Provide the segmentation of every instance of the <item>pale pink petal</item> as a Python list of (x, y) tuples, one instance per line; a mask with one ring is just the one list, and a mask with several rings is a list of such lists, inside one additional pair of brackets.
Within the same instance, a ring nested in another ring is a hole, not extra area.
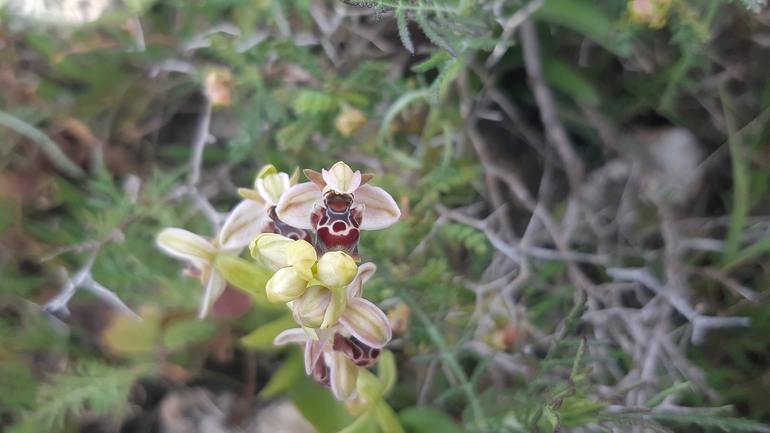
[(374, 230), (386, 228), (396, 223), (400, 217), (401, 213), (395, 201), (391, 195), (381, 188), (368, 185), (362, 185), (355, 191), (354, 198), (355, 205), (361, 204), (365, 205), (363, 220), (361, 227), (362, 230)]
[(275, 337), (274, 341), (274, 345), (283, 345), (291, 343), (304, 343), (308, 342), (309, 338), (301, 328), (294, 328), (285, 330), (280, 333)]
[(392, 331), (390, 323), (384, 312), (371, 302), (362, 298), (353, 298), (348, 300), (346, 308), (339, 321), (352, 335), (365, 344), (374, 348), (382, 348), (392, 339)]
[(210, 262), (216, 254), (217, 251), (210, 241), (198, 235), (186, 230), (178, 228), (166, 228), (159, 233), (157, 237), (157, 246), (165, 253), (175, 258), (193, 261), (196, 266), (200, 268), (202, 263)]
[(309, 344), (307, 345), (305, 353), (306, 373), (310, 375), (319, 358), (323, 355), (325, 347), (331, 348), (329, 340), (336, 331), (335, 327), (330, 329), (320, 330), (315, 330), (319, 340), (309, 340)]
[(356, 277), (354, 279), (346, 288), (346, 293), (348, 298), (361, 297), (362, 293), (363, 284), (370, 279), (372, 275), (376, 272), (376, 264), (369, 262), (359, 265)]
[(322, 192), (313, 182), (308, 182), (293, 186), (283, 194), (276, 207), (276, 212), (282, 221), (294, 227), (307, 230), (312, 229), (310, 222), (310, 215), (313, 204), (322, 202)]
[(229, 215), (221, 231), (219, 238), (219, 242), (224, 250), (236, 249), (244, 247), (250, 243), (250, 241), (261, 233), (263, 220), (266, 214), (266, 209), (264, 205), (253, 200), (245, 199), (235, 206)]
[(322, 176), (328, 187), (340, 194), (349, 194), (354, 192), (361, 184), (361, 175), (360, 171), (353, 172), (349, 166), (340, 160), (332, 166), (330, 170), (322, 169)]
[(330, 374), (330, 378), (332, 390), (335, 396), (339, 400), (348, 400), (354, 398), (356, 394), (356, 383), (358, 376), (358, 367), (354, 365), (350, 359), (343, 353), (338, 351), (331, 351)]

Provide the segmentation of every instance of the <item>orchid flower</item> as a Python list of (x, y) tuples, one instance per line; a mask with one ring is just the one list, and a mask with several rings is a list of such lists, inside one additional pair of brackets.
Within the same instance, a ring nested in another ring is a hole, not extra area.
[[(284, 331), (277, 336), (274, 343), (280, 345), (292, 342), (303, 344), (305, 348), (305, 365), (307, 374), (313, 373), (316, 381), (321, 385), (330, 386), (338, 399), (345, 400), (355, 397), (355, 384), (360, 368), (373, 366), (382, 352), (382, 348), (392, 339), (391, 327), (386, 315), (377, 306), (361, 297), (363, 284), (376, 272), (376, 266), (370, 262), (360, 266), (355, 277), (346, 288), (347, 304), (337, 323), (330, 328), (317, 330), (293, 329)], [(324, 305), (323, 301), (298, 298), (292, 305), (296, 319), (308, 303)], [(330, 299), (330, 294), (321, 297), (310, 287), (304, 295)]]
[(359, 171), (353, 172), (348, 165), (340, 161), (333, 165), (330, 170), (322, 169), (321, 173), (310, 170), (303, 171), (311, 182), (294, 185), (282, 195), (276, 207), (277, 216), (287, 224), (302, 229), (313, 229), (316, 233), (315, 247), (319, 255), (332, 251), (342, 251), (353, 257), (356, 261), (360, 260), (358, 245), (361, 230), (374, 230), (386, 228), (394, 224), (400, 218), (400, 211), (391, 195), (382, 189), (366, 184), (373, 178), (374, 174), (363, 174)]
[[(225, 287), (226, 281), (222, 274), (214, 265), (216, 258), (219, 254), (237, 255), (243, 247), (228, 250), (223, 248), (219, 239), (208, 239), (186, 230), (179, 228), (166, 228), (160, 232), (157, 238), (157, 245), (161, 251), (172, 257), (187, 261), (200, 273), (200, 279), (204, 286), (204, 297), (201, 303), (198, 317), (202, 319), (206, 316), (213, 300), (221, 294)], [(237, 239), (239, 235), (237, 231), (233, 237)], [(231, 239), (230, 235), (227, 240)]]
[[(275, 273), (266, 284), (266, 293), (269, 300), (275, 303), (285, 303), (293, 301), (305, 294), (309, 287), (319, 286), (328, 292), (330, 297), (324, 309), (322, 317), (316, 327), (324, 329), (336, 323), (346, 306), (346, 294), (345, 289), (356, 277), (358, 268), (353, 259), (343, 252), (333, 252), (326, 254), (319, 259), (313, 246), (303, 240), (292, 240), (280, 235), (267, 233), (260, 235), (251, 242), (250, 249), (253, 257), (265, 267)], [(318, 291), (314, 288), (313, 293)]]
[[(187, 230), (179, 228), (167, 228), (161, 231), (157, 237), (157, 245), (161, 251), (172, 257), (187, 261), (198, 271), (198, 275), (205, 288), (204, 295), (199, 312), (199, 318), (204, 318), (207, 314), (212, 302), (224, 291), (227, 282), (220, 269), (229, 265), (238, 265), (235, 258), (252, 239), (261, 232), (258, 224), (254, 224), (255, 220), (254, 215), (249, 213), (255, 210), (250, 203), (257, 203), (250, 200), (245, 200), (232, 210), (224, 224), (219, 236), (213, 239), (205, 238)], [(234, 258), (225, 262), (221, 260), (217, 264), (217, 257), (228, 256)], [(258, 181), (262, 180), (258, 175)]]
[(274, 345), (282, 345), (290, 343), (298, 343), (304, 346), (306, 373), (313, 374), (317, 383), (325, 387), (330, 387), (338, 400), (347, 400), (356, 397), (356, 384), (359, 373), (359, 369), (342, 351), (334, 350), (333, 339), (337, 334), (335, 328), (319, 331), (317, 340), (311, 339), (302, 329), (296, 328), (283, 331), (274, 340)]
[[(299, 175), (298, 169), (290, 178), (287, 173), (279, 172), (273, 165), (267, 165), (260, 170), (256, 177), (253, 189), (241, 188), (237, 191), (245, 198), (233, 208), (220, 233), (220, 243), (227, 248), (245, 247), (255, 237), (262, 233), (277, 233), (292, 239), (303, 239), (307, 241), (311, 240), (310, 234), (304, 230), (298, 229), (282, 222), (275, 213), (275, 208), (281, 196), (297, 182)], [(235, 232), (243, 234), (235, 238), (231, 235)]]

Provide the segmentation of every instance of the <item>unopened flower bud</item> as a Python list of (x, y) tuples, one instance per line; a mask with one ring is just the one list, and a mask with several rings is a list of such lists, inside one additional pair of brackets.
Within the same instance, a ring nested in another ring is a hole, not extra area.
[(286, 303), (294, 300), (303, 294), (307, 286), (307, 281), (300, 277), (294, 269), (295, 268), (287, 267), (278, 270), (267, 283), (266, 288), (266, 293), (269, 300), (274, 303)]
[(353, 258), (343, 252), (337, 251), (325, 253), (318, 262), (317, 267), (317, 273), (316, 278), (329, 287), (341, 287), (346, 286), (351, 283), (357, 274), (358, 268)]
[(267, 268), (274, 272), (282, 268), (289, 266), (286, 253), (287, 249), (294, 241), (281, 235), (271, 233), (267, 233), (259, 236), (252, 240), (249, 247), (252, 256)]
[(302, 240), (296, 240), (289, 244), (285, 252), (287, 265), (293, 267), (299, 276), (309, 282), (313, 277), (313, 274), (311, 268), (315, 264), (317, 257), (314, 247), (306, 241)]
[(327, 287), (316, 285), (306, 289), (304, 294), (295, 300), (293, 306), (293, 312), (295, 320), (303, 326), (311, 328), (320, 328), (323, 322), (332, 297), (332, 293)]

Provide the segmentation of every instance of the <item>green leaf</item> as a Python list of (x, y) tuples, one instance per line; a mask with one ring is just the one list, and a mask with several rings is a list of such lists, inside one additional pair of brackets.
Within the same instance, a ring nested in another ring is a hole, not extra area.
[(429, 89), (429, 100), (433, 105), (438, 104), (445, 94), (449, 84), (450, 83), (457, 78), (462, 69), (463, 63), (464, 62), (456, 61), (451, 63), (447, 63), (442, 69), (438, 77), (434, 80)]
[(543, 59), (543, 77), (550, 85), (566, 93), (575, 99), (583, 102), (592, 106), (598, 106), (600, 102), (600, 98), (599, 94), (592, 84), (586, 80), (573, 69), (570, 65), (552, 57), (547, 57)]
[(343, 404), (335, 399), (331, 391), (316, 384), (314, 380), (306, 376), (300, 379), (294, 387), (289, 391), (289, 396), (297, 408), (308, 421), (317, 429), (319, 433), (330, 433), (338, 431), (352, 423), (353, 419), (347, 412)]
[(374, 433), (378, 431), (377, 426), (376, 419), (370, 411), (368, 411), (363, 414), (357, 418), (349, 425), (338, 433)]
[(129, 410), (129, 391), (134, 382), (140, 377), (155, 374), (156, 364), (142, 364), (131, 367), (114, 367), (96, 362), (87, 362), (81, 361), (68, 372), (52, 376), (48, 382), (39, 388), (37, 397), (38, 405), (32, 417), (41, 423), (42, 431), (60, 431), (68, 414), (76, 416), (87, 410), (90, 414), (98, 416), (110, 413), (117, 419), (121, 419)]
[(335, 106), (335, 101), (333, 96), (323, 91), (304, 89), (298, 92), (292, 103), (292, 107), (296, 114), (300, 115), (304, 114), (317, 115), (331, 111)]
[(417, 158), (411, 156), (399, 150), (393, 149), (390, 152), (390, 156), (397, 162), (405, 168), (410, 169), (418, 169), (422, 168), (422, 162)]
[(570, 379), (574, 381), (581, 374), (583, 367), (584, 360), (587, 352), (587, 340), (584, 335), (579, 345), (578, 349), (573, 365), (572, 371), (570, 375)]
[(415, 50), (408, 28), (408, 24), (406, 20), (406, 12), (402, 9), (397, 9), (395, 12), (397, 21), (398, 29), (399, 36), (405, 48), (413, 55), (415, 54)]
[(432, 42), (444, 50), (453, 57), (457, 57), (457, 52), (449, 41), (435, 29), (432, 26), (424, 12), (420, 11), (416, 13), (417, 21), (425, 34)]
[(261, 391), (259, 395), (264, 399), (268, 399), (280, 393), (290, 389), (305, 375), (304, 364), (304, 356), (302, 350), (293, 350), (289, 356), (285, 360), (281, 366), (271, 377), (269, 381)]
[(452, 420), (448, 415), (433, 409), (425, 407), (410, 407), (400, 411), (398, 415), (402, 426), (407, 433), (462, 433), (463, 431)]
[(292, 151), (299, 151), (304, 145), (317, 130), (318, 124), (315, 117), (312, 118), (303, 118), (288, 124), (277, 132), (275, 137), (281, 146)]
[(663, 402), (663, 401), (667, 396), (675, 394), (686, 389), (691, 389), (690, 382), (689, 381), (672, 386), (667, 389), (662, 391), (647, 401), (644, 406), (650, 408), (652, 408)]
[(185, 319), (174, 322), (166, 328), (163, 338), (164, 346), (170, 350), (176, 350), (190, 344), (202, 343), (207, 341), (214, 337), (218, 328), (214, 323), (191, 319)]
[(429, 96), (428, 91), (423, 89), (409, 91), (403, 94), (389, 107), (384, 116), (379, 130), (377, 136), (377, 141), (381, 144), (389, 133), (391, 124), (398, 113), (405, 109), (411, 103), (419, 99), (423, 99)]
[(223, 276), (227, 281), (233, 285), (254, 295), (258, 301), (263, 300), (267, 302), (265, 291), (265, 287), (267, 282), (273, 275), (270, 271), (254, 263), (241, 258), (224, 254), (218, 254), (214, 261), (214, 266)]
[(438, 66), (442, 63), (450, 60), (451, 56), (447, 52), (443, 51), (438, 51), (430, 56), (429, 58), (422, 62), (415, 65), (411, 68), (412, 71), (420, 73), (422, 72), (426, 72)]
[(260, 326), (255, 330), (241, 339), (241, 343), (250, 348), (255, 349), (259, 349), (274, 348), (273, 341), (278, 334), (283, 331), (292, 328), (296, 328), (297, 326), (296, 322), (291, 314), (287, 314), (275, 320)]
[(548, 0), (545, 5), (533, 14), (534, 18), (565, 26), (593, 40), (611, 52), (621, 57), (627, 57), (631, 55), (631, 46), (629, 42), (617, 37), (614, 23), (615, 21), (603, 13), (593, 2), (582, 0)]
[(376, 403), (372, 409), (372, 412), (380, 427), (381, 431), (391, 433), (405, 433), (396, 414), (388, 403), (381, 399)]
[(397, 378), (397, 369), (394, 354), (388, 349), (382, 351), (380, 358), (377, 364), (377, 375), (380, 385), (382, 395), (387, 395), (395, 383)]

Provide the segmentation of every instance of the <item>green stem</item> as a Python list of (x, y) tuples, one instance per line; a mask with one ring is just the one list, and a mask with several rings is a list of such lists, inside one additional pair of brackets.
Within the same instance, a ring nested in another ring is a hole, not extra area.
[(54, 164), (63, 172), (70, 177), (78, 179), (83, 178), (87, 175), (80, 167), (75, 164), (65, 155), (54, 141), (49, 138), (46, 134), (35, 127), (16, 117), (6, 112), (0, 111), (0, 123), (18, 133), (27, 137), (37, 143), (40, 147), (51, 159)]
[(750, 208), (750, 179), (748, 165), (745, 157), (743, 144), (736, 131), (735, 120), (733, 115), (729, 96), (723, 85), (720, 85), (720, 93), (728, 134), (728, 146), (730, 151), (733, 182), (733, 204), (731, 212), (731, 220), (723, 250), (724, 254), (723, 258), (727, 261), (734, 259), (742, 243), (745, 224)]
[(439, 350), (442, 359), (447, 365), (460, 383), (460, 388), (465, 394), (471, 409), (476, 426), (482, 431), (486, 431), (486, 426), (485, 417), (480, 402), (474, 392), (473, 385), (469, 380), (465, 372), (454, 357), (451, 351), (444, 340), (440, 332), (416, 301), (405, 289), (401, 289), (399, 295), (402, 300), (407, 304), (418, 319), (426, 328), (428, 334), (436, 345)]

